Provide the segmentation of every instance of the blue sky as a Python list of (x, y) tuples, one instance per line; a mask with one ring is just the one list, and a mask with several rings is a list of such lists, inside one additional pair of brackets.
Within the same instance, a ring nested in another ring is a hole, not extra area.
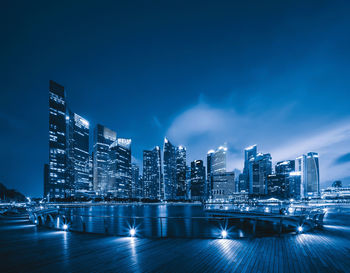
[(43, 165), (48, 159), (48, 80), (53, 79), (66, 87), (70, 108), (93, 124), (100, 123), (117, 131), (118, 136), (133, 138), (133, 156), (140, 162), (143, 150), (162, 144), (165, 135), (174, 143), (187, 146), (189, 160), (204, 159), (208, 150), (226, 142), (229, 148), (228, 165), (229, 169), (242, 168), (243, 148), (256, 143), (260, 151), (272, 153), (273, 161), (293, 158), (309, 151), (320, 152), (321, 183), (324, 187), (336, 178), (350, 183), (350, 79), (349, 75), (350, 47), (350, 4), (345, 1), (103, 1), (46, 2), (8, 1), (4, 6), (0, 22), (2, 26), (1, 60), (0, 141), (0, 181), (9, 187), (16, 188), (28, 195), (41, 195), (43, 188)]

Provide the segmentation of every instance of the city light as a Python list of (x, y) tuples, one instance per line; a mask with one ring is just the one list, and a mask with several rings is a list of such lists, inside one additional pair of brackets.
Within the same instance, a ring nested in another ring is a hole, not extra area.
[(222, 230), (221, 233), (222, 238), (225, 239), (226, 238), (228, 234), (226, 230)]
[(34, 223), (37, 224), (37, 219), (36, 220), (35, 218)]
[(66, 224), (63, 225), (63, 230), (68, 230), (68, 225)]
[(130, 236), (133, 237), (136, 235), (136, 231), (135, 228), (131, 228), (129, 232)]
[(297, 229), (299, 233), (303, 232), (303, 227), (301, 226), (300, 225)]

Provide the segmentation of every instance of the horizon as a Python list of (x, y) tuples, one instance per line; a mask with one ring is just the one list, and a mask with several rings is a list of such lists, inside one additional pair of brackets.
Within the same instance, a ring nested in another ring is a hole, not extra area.
[(50, 3), (46, 5), (23, 3), (24, 9), (17, 10), (13, 3), (6, 3), (7, 14), (0, 20), (5, 22), (5, 37), (1, 52), (3, 63), (1, 70), (3, 76), (0, 115), (0, 131), (1, 153), (0, 180), (6, 187), (15, 189), (27, 196), (43, 196), (43, 165), (48, 162), (48, 109), (49, 79), (53, 80), (65, 87), (69, 109), (91, 123), (90, 135), (97, 122), (117, 132), (117, 137), (131, 138), (133, 156), (142, 169), (142, 151), (158, 146), (163, 150), (163, 140), (166, 136), (174, 145), (187, 147), (187, 166), (191, 161), (200, 159), (206, 164), (206, 152), (227, 143), (227, 170), (243, 169), (244, 148), (257, 143), (258, 152), (271, 153), (273, 163), (291, 159), (311, 151), (320, 153), (320, 188), (328, 187), (335, 180), (342, 180), (344, 185), (350, 184), (350, 129), (349, 92), (350, 80), (347, 74), (350, 40), (350, 20), (347, 15), (350, 2), (344, 6), (318, 1), (293, 5), (276, 1), (265, 4), (255, 1), (254, 5), (233, 3), (212, 4), (208, 3), (161, 3), (148, 6), (129, 3), (110, 3), (104, 7), (87, 2), (82, 10), (79, 3), (71, 3), (71, 9), (64, 9), (64, 4)]

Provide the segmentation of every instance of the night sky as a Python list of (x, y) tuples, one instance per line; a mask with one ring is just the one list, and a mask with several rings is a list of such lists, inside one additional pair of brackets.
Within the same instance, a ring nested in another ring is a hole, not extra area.
[(65, 86), (68, 98), (68, 105), (74, 112), (89, 120), (92, 126), (100, 123), (116, 131), (119, 137), (131, 138), (135, 162), (142, 163), (142, 150), (163, 144), (164, 135), (177, 145), (186, 145), (189, 160), (205, 159), (207, 151), (226, 142), (229, 148), (228, 169), (243, 168), (243, 148), (256, 143), (260, 152), (270, 152), (274, 162), (295, 157), (310, 151), (320, 152), (321, 187), (329, 186), (334, 179), (342, 179), (347, 186), (350, 180), (350, 1), (260, 1), (95, 1), (5, 1), (1, 7), (1, 51), (0, 148), (0, 181), (8, 187), (17, 189), (27, 195), (41, 196), (43, 191), (43, 164), (48, 162), (48, 86), (51, 79)]

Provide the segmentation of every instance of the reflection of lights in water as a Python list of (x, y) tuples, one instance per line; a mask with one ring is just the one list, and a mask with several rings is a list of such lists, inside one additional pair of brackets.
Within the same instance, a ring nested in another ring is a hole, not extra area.
[(227, 236), (228, 235), (226, 230), (222, 230), (221, 233), (222, 238), (225, 239)]

